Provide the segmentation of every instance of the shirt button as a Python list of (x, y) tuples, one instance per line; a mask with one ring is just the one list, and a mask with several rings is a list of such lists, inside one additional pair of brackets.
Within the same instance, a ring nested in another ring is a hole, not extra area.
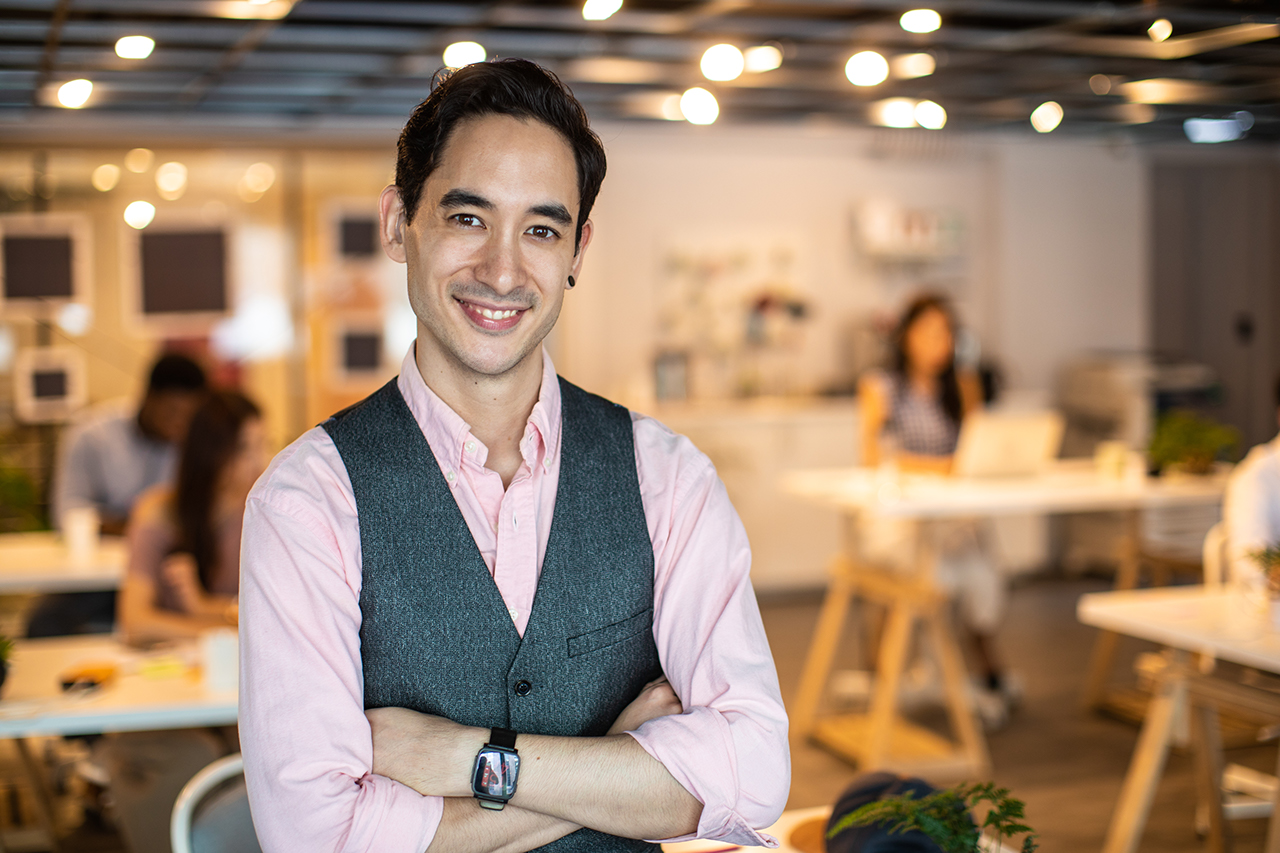
[(531, 693), (533, 686), (528, 680), (519, 680), (514, 686), (514, 691), (516, 695), (522, 697), (527, 696)]
[(512, 524), (514, 529), (518, 530), (518, 519), (513, 513), (512, 518)]
[(447, 482), (453, 483), (456, 479), (456, 473), (453, 471), (449, 471), (445, 474)]
[(476, 448), (476, 443), (473, 441), (467, 441), (465, 444), (465, 449), (467, 453), (474, 453)]
[(518, 620), (519, 614), (519, 610), (513, 608), (509, 610), (509, 614), (512, 620), (514, 621)]

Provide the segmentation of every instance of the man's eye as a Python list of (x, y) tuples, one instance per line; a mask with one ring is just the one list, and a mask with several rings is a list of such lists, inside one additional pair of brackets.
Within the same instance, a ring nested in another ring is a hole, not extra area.
[(454, 214), (451, 219), (461, 225), (468, 227), (481, 227), (482, 223), (477, 216), (470, 214)]
[(526, 232), (540, 239), (551, 239), (559, 236), (558, 232), (546, 226), (533, 226)]

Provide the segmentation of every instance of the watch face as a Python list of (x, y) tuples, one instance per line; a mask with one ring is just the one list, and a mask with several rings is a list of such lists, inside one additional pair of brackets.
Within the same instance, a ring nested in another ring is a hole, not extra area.
[(520, 757), (514, 752), (489, 748), (481, 751), (477, 757), (472, 786), (476, 794), (502, 799), (509, 799), (515, 792)]

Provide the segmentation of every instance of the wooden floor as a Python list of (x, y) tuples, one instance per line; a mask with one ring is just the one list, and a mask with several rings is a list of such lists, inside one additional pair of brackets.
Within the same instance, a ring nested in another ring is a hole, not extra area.
[[(1104, 581), (1037, 578), (1015, 588), (999, 644), (1004, 657), (1025, 683), (1025, 700), (1004, 729), (989, 735), (995, 782), (1007, 786), (1027, 804), (1028, 822), (1038, 830), (1044, 853), (1100, 851), (1114, 803), (1137, 738), (1138, 727), (1081, 711), (1079, 699), (1094, 631), (1075, 621), (1075, 603), (1080, 594), (1107, 588)], [(1192, 826), (1195, 801), (1190, 754), (1171, 753), (1140, 850), (1164, 853), (1204, 850)], [(762, 601), (762, 613), (778, 668), (785, 700), (791, 701), (820, 602), (816, 595)], [(793, 774), (789, 809), (832, 803), (858, 770), (809, 744), (792, 742)], [(1263, 850), (1265, 820), (1233, 822), (1237, 853)], [(1273, 772), (1276, 760), (1276, 746), (1229, 750), (1226, 760)], [(1137, 641), (1123, 642), (1114, 676), (1118, 682), (1130, 672), (1134, 654), (1152, 647)], [(844, 666), (853, 665), (852, 644), (846, 641)]]

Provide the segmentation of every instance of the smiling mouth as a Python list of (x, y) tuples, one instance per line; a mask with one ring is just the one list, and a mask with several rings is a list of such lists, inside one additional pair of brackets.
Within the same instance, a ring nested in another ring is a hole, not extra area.
[(527, 308), (493, 308), (459, 299), (457, 301), (462, 308), (464, 313), (473, 324), (483, 330), (499, 332), (508, 330), (516, 325)]

